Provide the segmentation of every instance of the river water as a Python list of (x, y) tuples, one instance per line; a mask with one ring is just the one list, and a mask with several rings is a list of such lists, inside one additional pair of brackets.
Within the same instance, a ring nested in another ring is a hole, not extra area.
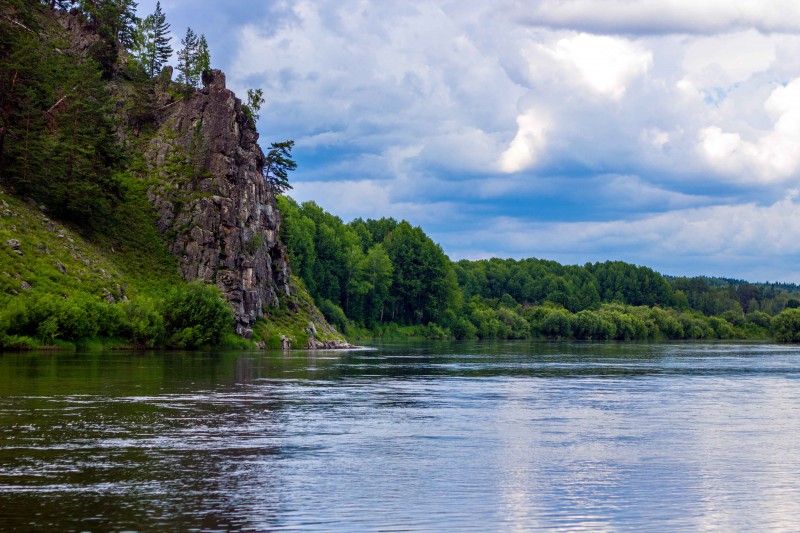
[(184, 353), (0, 354), (0, 531), (202, 531), (225, 530), (288, 531), (525, 531), (541, 529), (573, 531), (796, 530), (800, 527), (800, 347), (778, 345), (501, 342), (474, 343), (386, 344), (371, 350), (309, 353)]

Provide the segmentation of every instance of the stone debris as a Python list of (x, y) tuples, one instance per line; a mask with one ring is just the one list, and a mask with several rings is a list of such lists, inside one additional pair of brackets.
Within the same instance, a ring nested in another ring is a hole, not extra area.
[(341, 349), (354, 349), (358, 347), (343, 341), (339, 340), (325, 341), (321, 341), (313, 338), (309, 338), (307, 346), (307, 349), (311, 350), (326, 349), (334, 350)]

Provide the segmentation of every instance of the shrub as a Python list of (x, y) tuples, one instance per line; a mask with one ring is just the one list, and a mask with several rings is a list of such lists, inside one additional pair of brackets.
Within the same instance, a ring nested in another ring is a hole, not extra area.
[(450, 327), (451, 333), (455, 339), (461, 340), (475, 338), (477, 331), (477, 329), (470, 321), (463, 317), (461, 317), (454, 321)]
[(166, 338), (166, 331), (163, 317), (158, 311), (158, 307), (155, 301), (145, 297), (138, 297), (134, 300), (127, 301), (120, 304), (124, 315), (124, 324), (121, 329), (124, 336), (138, 345), (150, 348), (163, 343)]
[(326, 299), (322, 299), (319, 304), (318, 308), (323, 314), (328, 322), (332, 324), (340, 331), (345, 331), (347, 322), (347, 318), (343, 310), (337, 305), (331, 301)]
[(233, 330), (233, 315), (227, 304), (221, 297), (219, 290), (215, 287), (198, 282), (194, 282), (187, 285), (180, 285), (171, 290), (164, 300), (161, 313), (164, 318), (164, 323), (169, 346), (184, 348), (197, 348), (204, 345), (214, 345), (219, 344), (224, 334)]
[(773, 334), (776, 340), (780, 342), (800, 342), (800, 309), (793, 308), (784, 310), (772, 319), (772, 324)]

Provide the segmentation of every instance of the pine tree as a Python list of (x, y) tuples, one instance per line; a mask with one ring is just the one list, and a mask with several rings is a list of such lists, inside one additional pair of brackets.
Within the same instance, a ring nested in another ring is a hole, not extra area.
[(210, 55), (207, 42), (204, 34), (201, 34), (198, 41), (192, 70), (194, 74), (194, 78), (199, 82), (202, 78), (203, 72), (210, 70)]
[(114, 3), (116, 10), (116, 20), (115, 31), (118, 44), (126, 49), (131, 49), (135, 43), (134, 41), (136, 26), (139, 19), (136, 15), (136, 10), (138, 3), (133, 0), (116, 0)]
[(188, 27), (185, 35), (181, 42), (182, 48), (178, 53), (178, 64), (177, 68), (178, 72), (177, 81), (193, 87), (197, 86), (196, 73), (194, 67), (195, 60), (198, 44), (198, 39), (196, 35), (190, 27)]
[(170, 42), (171, 38), (169, 34), (170, 25), (166, 21), (166, 17), (162, 10), (159, 2), (157, 2), (156, 9), (152, 16), (153, 18), (153, 55), (148, 69), (151, 77), (159, 73), (171, 56), (173, 52)]
[(190, 87), (198, 87), (202, 77), (202, 73), (210, 69), (210, 55), (207, 42), (205, 36), (202, 34), (198, 37), (191, 28), (187, 28), (186, 36), (180, 41), (183, 47), (178, 53), (178, 72), (177, 81), (185, 84)]
[(281, 194), (292, 188), (288, 181), (288, 172), (293, 171), (297, 168), (297, 164), (291, 157), (291, 151), (294, 144), (294, 140), (286, 140), (288, 141), (272, 143), (269, 151), (266, 157), (266, 163), (263, 173), (264, 177), (274, 194)]
[(169, 43), (171, 38), (169, 34), (170, 25), (166, 21), (165, 15), (161, 9), (160, 2), (157, 2), (155, 13), (147, 16), (144, 20), (137, 19), (135, 29), (132, 33), (133, 45), (131, 50), (133, 57), (137, 59), (151, 78), (158, 74), (171, 56), (173, 50)]

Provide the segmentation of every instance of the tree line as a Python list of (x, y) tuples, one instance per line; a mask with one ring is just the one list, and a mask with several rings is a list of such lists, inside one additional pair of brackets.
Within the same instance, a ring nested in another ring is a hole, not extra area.
[(650, 268), (617, 261), (569, 265), (541, 259), (499, 259), (450, 261), (440, 246), (431, 240), (421, 228), (390, 218), (344, 221), (311, 202), (300, 203), (282, 195), (277, 201), (283, 218), (280, 236), (288, 249), (293, 273), (300, 278), (328, 319), (342, 331), (356, 336), (417, 335), (432, 338), (485, 338), (670, 339), (766, 338), (772, 335), (782, 340), (791, 340), (789, 316), (800, 315), (800, 287), (789, 284), (758, 284), (714, 278), (668, 278)]

